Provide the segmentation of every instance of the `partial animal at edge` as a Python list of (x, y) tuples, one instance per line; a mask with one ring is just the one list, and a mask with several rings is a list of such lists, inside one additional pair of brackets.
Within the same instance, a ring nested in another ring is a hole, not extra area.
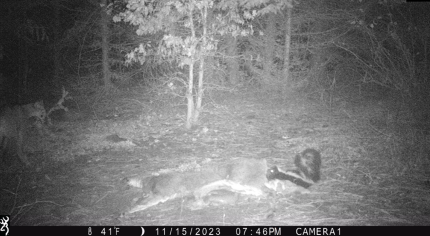
[[(26, 166), (30, 166), (27, 156), (24, 152), (24, 146), (27, 140), (26, 130), (33, 124), (39, 132), (43, 125), (43, 122), (46, 117), (46, 111), (42, 100), (37, 102), (18, 106), (4, 106), (0, 108), (0, 159), (4, 162), (4, 157), (8, 157), (16, 155)], [(32, 123), (29, 118), (35, 118), (35, 121)]]

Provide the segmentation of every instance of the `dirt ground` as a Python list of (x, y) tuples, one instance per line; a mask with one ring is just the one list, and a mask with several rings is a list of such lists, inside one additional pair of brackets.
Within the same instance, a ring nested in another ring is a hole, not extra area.
[[(29, 159), (35, 165), (29, 168), (14, 167), (1, 169), (0, 214), (11, 214), (11, 225), (247, 225), (430, 225), (430, 206), (429, 151), (424, 148), (420, 157), (412, 160), (411, 150), (406, 148), (396, 149), (392, 134), (405, 134), (406, 131), (389, 133), (391, 126), (383, 114), (387, 106), (371, 100), (359, 102), (334, 104), (330, 107), (324, 106), (320, 102), (298, 97), (282, 98), (260, 93), (239, 93), (234, 95), (229, 94), (213, 100), (206, 99), (207, 105), (201, 115), (200, 124), (190, 130), (184, 129), (185, 105), (167, 109), (151, 107), (150, 102), (141, 109), (119, 110), (118, 115), (58, 122), (55, 133), (59, 138), (29, 154)], [(142, 197), (142, 190), (125, 185), (125, 179), (138, 176), (149, 176), (162, 170), (180, 170), (180, 166), (200, 164), (206, 161), (224, 162), (237, 157), (266, 158), (269, 164), (292, 168), (294, 155), (308, 148), (315, 148), (322, 153), (322, 180), (305, 193), (296, 193), (289, 196), (276, 196), (265, 199), (244, 199), (232, 204), (219, 204), (196, 209), (190, 207), (191, 198), (178, 198), (124, 217), (120, 216), (134, 205), (136, 199)]]

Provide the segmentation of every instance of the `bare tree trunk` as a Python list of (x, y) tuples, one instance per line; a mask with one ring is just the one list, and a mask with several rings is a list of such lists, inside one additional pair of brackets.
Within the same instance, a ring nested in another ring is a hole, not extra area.
[(190, 129), (192, 127), (193, 123), (194, 109), (193, 90), (193, 82), (194, 64), (190, 62), (189, 69), (188, 86), (186, 95), (187, 101), (187, 116), (186, 123), (185, 125), (187, 129)]
[[(194, 114), (195, 110), (193, 94), (194, 80), (194, 69), (195, 55), (191, 53), (191, 59), (189, 63), (189, 70), (188, 87), (186, 95), (187, 101), (187, 111), (186, 128), (189, 129), (191, 128), (194, 122)], [(193, 22), (193, 12), (194, 8), (193, 4), (190, 4), (189, 17), (190, 19), (191, 39), (195, 39), (196, 34)], [(195, 52), (195, 48), (192, 50), (190, 50)]]
[[(318, 46), (314, 48), (313, 53), (311, 56), (310, 63), (310, 76), (314, 81), (319, 78), (323, 76), (325, 68), (323, 66), (323, 56), (324, 50), (320, 47), (322, 46)], [(325, 27), (324, 26), (324, 21), (316, 21), (315, 24), (313, 31), (316, 32), (323, 32)], [(324, 2), (326, 1), (322, 0), (320, 1), (314, 1), (317, 5), (315, 9), (321, 10), (325, 6)], [(316, 36), (314, 37), (313, 37), (309, 40), (312, 44), (317, 45), (319, 45), (320, 38), (317, 38), (320, 36)]]
[(53, 55), (53, 59), (54, 73), (53, 78), (56, 84), (58, 85), (59, 83), (61, 67), (60, 60), (60, 48), (61, 48), (59, 44), (60, 38), (61, 27), (60, 20), (60, 5), (59, 0), (53, 0), (52, 3), (54, 10), (54, 19), (53, 48), (52, 47)]
[(18, 80), (19, 78), (18, 87), (17, 85), (18, 90), (17, 95), (18, 93), (18, 99), (19, 103), (23, 102), (24, 97), (26, 96), (28, 92), (27, 87), (29, 76), (30, 69), (29, 64), (28, 56), (29, 54), (28, 50), (28, 46), (25, 40), (21, 39), (20, 40), (20, 49), (19, 49), (21, 56), (21, 61), (19, 65)]
[(287, 15), (285, 25), (285, 41), (284, 54), (283, 58), (284, 60), (282, 73), (284, 78), (283, 89), (284, 95), (288, 94), (288, 91), (291, 85), (290, 84), (290, 76), (289, 72), (290, 62), (290, 57), (289, 57), (291, 49), (291, 27), (292, 11), (292, 7), (287, 6), (286, 13)]
[(227, 60), (226, 58), (227, 64), (227, 74), (228, 78), (227, 79), (232, 85), (236, 85), (239, 81), (239, 65), (237, 53), (237, 38), (235, 38), (231, 36), (227, 36)]
[[(207, 53), (205, 58), (204, 75), (204, 80), (207, 84), (207, 82), (212, 83), (216, 83), (220, 80), (220, 76), (215, 74), (215, 61), (213, 53), (211, 52), (212, 53)], [(208, 11), (207, 16), (207, 22), (211, 23), (214, 19), (213, 13), (213, 9), (212, 8), (208, 8), (207, 11)], [(217, 36), (214, 37), (217, 38)]]
[[(196, 107), (193, 119), (193, 123), (197, 123), (201, 109), (202, 101), (204, 93), (203, 84), (205, 61), (206, 50), (204, 49), (200, 49), (202, 50), (200, 54), (200, 61), (199, 76), (198, 83), (197, 96)], [(203, 45), (207, 45), (207, 24), (208, 6), (207, 6), (202, 9), (202, 20), (203, 32), (202, 39), (203, 37), (202, 43)]]
[(102, 5), (101, 14), (101, 19), (100, 24), (101, 28), (102, 48), (102, 62), (103, 82), (105, 87), (110, 87), (112, 86), (110, 78), (109, 60), (108, 56), (109, 48), (108, 40), (109, 36), (109, 32), (108, 23), (109, 23), (108, 16), (106, 11), (107, 5), (107, 0), (101, 0), (101, 7)]
[(273, 57), (276, 45), (275, 39), (276, 35), (276, 33), (275, 14), (269, 14), (267, 19), (265, 33), (264, 57), (263, 66), (263, 74), (264, 74), (262, 82), (264, 86), (268, 86), (273, 85), (273, 81), (271, 73), (273, 68)]

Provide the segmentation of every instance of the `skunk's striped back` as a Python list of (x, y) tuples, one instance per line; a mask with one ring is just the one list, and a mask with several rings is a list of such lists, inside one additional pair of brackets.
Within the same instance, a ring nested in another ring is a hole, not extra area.
[(289, 181), (295, 184), (304, 188), (309, 188), (314, 182), (309, 181), (301, 176), (299, 171), (295, 170), (283, 172), (278, 170), (277, 166), (272, 166), (268, 171), (267, 178), (269, 181), (274, 180), (284, 180)]

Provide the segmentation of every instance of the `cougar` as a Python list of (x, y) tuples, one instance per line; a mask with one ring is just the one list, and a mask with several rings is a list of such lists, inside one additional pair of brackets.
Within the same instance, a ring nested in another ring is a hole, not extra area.
[(148, 177), (143, 179), (137, 178), (127, 179), (127, 184), (131, 186), (141, 188), (144, 192), (146, 197), (141, 200), (124, 215), (142, 211), (148, 208), (173, 199), (188, 197), (194, 198), (198, 201), (207, 202), (224, 202), (226, 196), (234, 200), (238, 194), (257, 197), (264, 196), (264, 186), (267, 181), (266, 174), (268, 167), (265, 159), (243, 158), (236, 159), (224, 164), (205, 167), (201, 171), (177, 172)]

